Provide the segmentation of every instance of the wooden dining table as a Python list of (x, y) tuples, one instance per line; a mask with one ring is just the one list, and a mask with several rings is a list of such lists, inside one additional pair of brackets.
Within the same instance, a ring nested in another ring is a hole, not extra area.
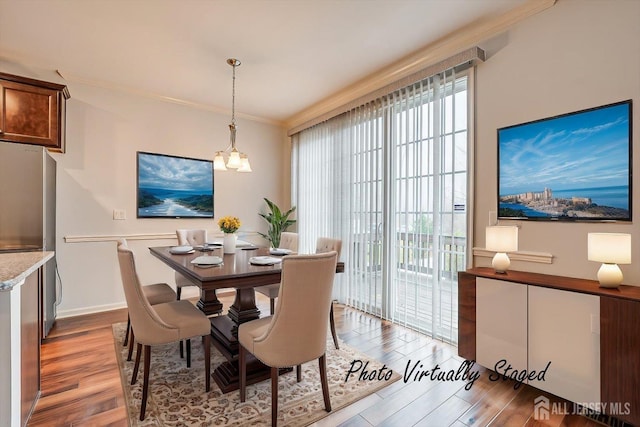
[[(279, 283), (281, 279), (281, 262), (270, 265), (252, 265), (249, 258), (260, 256), (271, 256), (268, 248), (252, 247), (238, 247), (235, 254), (223, 254), (222, 247), (208, 247), (207, 253), (196, 250), (192, 253), (182, 254), (171, 253), (171, 247), (149, 247), (151, 254), (188, 279), (201, 289), (200, 298), (196, 306), (207, 315), (222, 314), (222, 304), (217, 298), (215, 290), (225, 288), (236, 288), (235, 298), (226, 315), (210, 316), (212, 340), (213, 345), (224, 355), (228, 361), (214, 368), (213, 379), (224, 393), (238, 389), (239, 385), (239, 374), (237, 362), (239, 349), (237, 330), (240, 324), (260, 317), (260, 310), (256, 307), (254, 287)], [(247, 384), (258, 382), (270, 377), (270, 370), (256, 360), (251, 358), (247, 365)], [(218, 256), (224, 259), (221, 265), (203, 268), (191, 262), (198, 257), (209, 255)], [(339, 262), (335, 272), (344, 272), (344, 263)]]

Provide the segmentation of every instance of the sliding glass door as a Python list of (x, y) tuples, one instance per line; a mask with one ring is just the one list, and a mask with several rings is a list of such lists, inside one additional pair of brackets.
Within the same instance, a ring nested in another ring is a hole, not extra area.
[[(303, 132), (294, 138), (294, 202), (298, 207), (299, 234), (310, 237), (308, 244), (318, 236), (328, 234), (343, 239), (343, 258), (348, 270), (337, 278), (334, 294), (338, 299), (352, 306), (394, 321), (449, 342), (457, 341), (457, 271), (465, 268), (467, 212), (468, 81), (466, 75), (458, 76), (450, 71), (413, 85)], [(327, 173), (318, 181), (318, 160), (324, 165)], [(333, 160), (329, 163), (321, 160), (328, 157)]]

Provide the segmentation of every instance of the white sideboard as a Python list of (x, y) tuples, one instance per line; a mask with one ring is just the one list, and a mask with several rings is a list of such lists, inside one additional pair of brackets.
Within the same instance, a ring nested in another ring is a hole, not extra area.
[[(640, 394), (637, 389), (640, 382), (640, 335), (636, 332), (640, 321), (640, 286), (621, 285), (618, 289), (600, 288), (598, 281), (517, 271), (498, 274), (492, 268), (479, 267), (458, 273), (459, 313), (458, 355), (468, 360), (473, 360), (493, 371), (497, 360), (510, 359), (512, 367), (522, 366), (522, 346), (526, 347), (526, 369), (540, 372), (551, 362), (543, 381), (529, 380), (530, 385), (579, 404), (601, 404), (600, 408), (607, 414), (635, 425), (640, 425)], [(522, 334), (526, 335), (526, 345), (522, 339)], [(526, 288), (526, 299), (522, 296)]]

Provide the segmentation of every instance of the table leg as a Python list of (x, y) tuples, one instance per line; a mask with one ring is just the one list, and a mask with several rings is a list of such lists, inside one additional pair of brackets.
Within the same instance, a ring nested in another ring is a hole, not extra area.
[[(238, 362), (239, 344), (237, 338), (237, 329), (240, 324), (260, 317), (260, 312), (255, 304), (255, 293), (253, 288), (236, 289), (236, 296), (227, 316), (211, 317), (211, 333), (213, 337), (212, 343), (228, 360), (217, 367), (213, 373), (213, 378), (224, 394), (239, 389), (239, 375)], [(247, 384), (253, 384), (270, 378), (270, 369), (248, 353), (247, 362)], [(288, 368), (287, 372), (292, 370)]]
[(209, 290), (205, 290), (201, 289), (201, 295), (199, 300), (196, 305), (200, 310), (204, 312), (207, 316), (221, 313), (223, 308), (223, 304), (218, 300), (215, 289)]

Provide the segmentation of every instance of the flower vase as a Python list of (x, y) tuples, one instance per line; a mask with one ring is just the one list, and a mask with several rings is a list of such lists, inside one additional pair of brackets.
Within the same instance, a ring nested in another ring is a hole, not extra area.
[(223, 252), (226, 254), (235, 254), (236, 250), (236, 240), (237, 236), (233, 233), (225, 233), (223, 239)]

